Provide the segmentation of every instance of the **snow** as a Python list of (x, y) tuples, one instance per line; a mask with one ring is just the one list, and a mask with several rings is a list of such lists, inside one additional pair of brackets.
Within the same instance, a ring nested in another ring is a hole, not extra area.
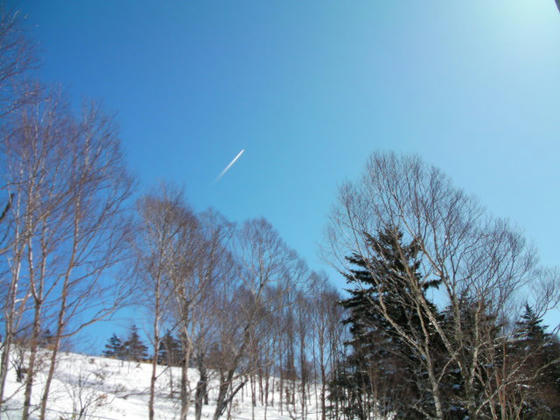
[[(78, 419), (71, 415), (83, 409), (85, 414), (82, 418), (95, 420), (148, 419), (149, 386), (152, 366), (148, 363), (126, 362), (113, 359), (68, 353), (62, 353), (59, 359), (49, 398), (47, 418), (55, 420)], [(158, 366), (158, 376), (155, 409), (156, 419), (178, 419), (179, 408), (178, 387), (180, 380), (180, 368), (172, 367)], [(6, 396), (14, 394), (7, 404), (9, 410), (0, 415), (1, 419), (12, 420), (20, 419), (23, 400), (23, 385), (17, 382), (14, 369), (10, 369), (7, 382)], [(234, 400), (231, 419), (252, 419), (251, 397), (248, 384), (244, 390), (238, 394)], [(43, 367), (36, 376), (32, 397), (32, 404), (38, 406), (48, 367), (47, 355), (45, 351)], [(215, 379), (211, 379), (209, 386), (209, 405), (203, 407), (203, 418), (211, 418), (214, 413), (217, 383)], [(282, 416), (278, 406), (279, 396), (277, 391), (274, 397), (275, 407), (268, 406), (266, 413), (267, 420), (287, 420), (291, 418), (285, 408)], [(321, 418), (315, 409), (315, 391), (308, 400), (308, 419)], [(254, 419), (265, 419), (265, 407), (256, 406)], [(196, 370), (190, 369), (188, 373), (192, 390), (198, 378)], [(174, 398), (170, 397), (170, 382), (171, 374), (175, 392)], [(189, 419), (194, 417), (194, 403), (190, 406)], [(39, 415), (36, 410), (30, 418), (37, 419)]]

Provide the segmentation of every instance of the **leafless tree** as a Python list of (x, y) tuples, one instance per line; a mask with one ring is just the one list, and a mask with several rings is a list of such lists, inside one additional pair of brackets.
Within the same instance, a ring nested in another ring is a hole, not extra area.
[[(154, 318), (153, 333), (154, 355), (159, 350), (161, 322), (165, 319), (179, 333), (182, 349), (180, 394), (181, 402), (181, 418), (187, 418), (192, 392), (188, 377), (188, 369), (193, 359), (200, 373), (195, 395), (195, 416), (200, 418), (204, 401), (208, 399), (208, 355), (215, 341), (216, 323), (215, 309), (219, 302), (216, 291), (218, 285), (230, 279), (230, 273), (234, 265), (226, 245), (231, 235), (231, 225), (216, 212), (208, 211), (196, 216), (185, 203), (182, 194), (175, 192), (169, 187), (163, 187), (160, 193), (146, 196), (138, 202), (141, 219), (141, 235), (135, 246), (139, 255), (138, 274), (146, 279), (144, 283), (150, 288), (149, 299)], [(153, 406), (155, 390), (157, 357), (153, 359), (149, 411), (150, 419), (154, 416)]]
[(177, 246), (177, 239), (185, 225), (191, 223), (190, 217), (185, 217), (184, 201), (181, 194), (164, 185), (160, 188), (160, 192), (146, 195), (138, 201), (137, 206), (139, 217), (139, 228), (133, 244), (137, 258), (136, 270), (137, 274), (142, 280), (139, 290), (148, 306), (153, 317), (152, 340), (154, 356), (152, 360), (152, 372), (150, 382), (150, 395), (148, 407), (149, 417), (152, 420), (155, 414), (154, 407), (157, 372), (158, 353), (160, 344), (160, 330), (171, 296), (171, 285), (167, 275), (180, 257)]
[(194, 363), (198, 371), (199, 375), (195, 393), (195, 418), (199, 420), (202, 415), (202, 405), (208, 403), (209, 361), (209, 354), (217, 339), (218, 329), (216, 325), (220, 299), (217, 291), (223, 283), (230, 281), (235, 271), (235, 264), (230, 249), (234, 226), (221, 215), (213, 210), (207, 210), (198, 216), (200, 224), (201, 243), (202, 247), (197, 262), (194, 274), (197, 278), (198, 292), (193, 302), (190, 332), (192, 338), (194, 353)]
[[(35, 100), (36, 90), (25, 80), (28, 70), (36, 64), (33, 52), (33, 48), (25, 36), (20, 23), (21, 17), (17, 11), (7, 10), (3, 4), (0, 8), (0, 135), (4, 138), (11, 135), (13, 128), (6, 118), (23, 104), (31, 103)], [(19, 265), (24, 252), (20, 249), (16, 258), (11, 260), (10, 269), (2, 273), (2, 288), (3, 314), (2, 319), (5, 335), (2, 345), (2, 354), (0, 362), (0, 413), (4, 402), (4, 390), (7, 371), (9, 364), (9, 354), (11, 342), (14, 338), (17, 318), (16, 312), (20, 313), (24, 305), (18, 305), (18, 310), (14, 305), (20, 284)], [(12, 241), (17, 237), (21, 237), (23, 232), (12, 229), (9, 211), (15, 198), (13, 194), (8, 193), (7, 200), (3, 202), (0, 218), (2, 229), (0, 236), (0, 255), (5, 254), (13, 245)], [(4, 167), (8, 164), (7, 157), (2, 156), (1, 162)], [(2, 188), (7, 189), (4, 182)]]
[[(464, 391), (461, 402), (467, 407), (469, 418), (476, 419), (490, 402), (477, 400), (475, 387), (478, 382), (487, 382), (481, 371), (486, 365), (485, 355), (498, 344), (488, 329), (487, 320), (491, 318), (502, 320), (507, 318), (505, 311), (517, 292), (527, 283), (535, 266), (535, 256), (520, 234), (516, 232), (504, 221), (490, 217), (475, 200), (451, 184), (448, 178), (435, 168), (427, 166), (417, 158), (401, 157), (394, 154), (373, 154), (368, 161), (364, 175), (358, 182), (345, 184), (341, 189), (338, 203), (332, 214), (328, 231), (331, 256), (345, 272), (349, 272), (345, 256), (355, 254), (367, 262), (374, 257), (368, 236), (387, 230), (403, 232), (407, 240), (417, 243), (421, 251), (423, 279), (440, 281), (441, 285), (437, 297), (441, 305), (451, 308), (453, 323), (452, 328), (446, 328), (425, 294), (423, 285), (414, 273), (408, 272), (406, 277), (408, 310), (414, 310), (424, 324), (414, 335), (402, 328), (388, 309), (382, 295), (389, 285), (369, 267), (380, 300), (371, 302), (372, 306), (395, 330), (400, 338), (422, 362), (429, 378), (429, 389), (432, 399), (433, 411), (424, 415), (440, 419), (444, 418), (441, 381), (451, 367), (459, 369)], [(433, 349), (433, 331), (444, 347), (448, 362), (443, 366), (437, 366)], [(473, 303), (467, 323), (464, 307), (469, 302)]]
[(22, 17), (20, 12), (16, 10), (8, 10), (3, 4), (0, 7), (0, 120), (22, 105), (31, 103), (35, 101), (37, 93), (37, 87), (32, 87), (29, 81), (26, 80), (28, 71), (37, 66), (37, 60), (34, 53), (34, 46), (27, 38), (21, 24)]
[(308, 397), (307, 392), (311, 376), (309, 358), (310, 349), (312, 341), (311, 330), (311, 310), (313, 297), (302, 289), (296, 298), (296, 303), (294, 309), (296, 321), (296, 331), (298, 351), (299, 378), (300, 408), (299, 406), (301, 419), (307, 419), (307, 401)]
[(218, 368), (219, 380), (217, 401), (213, 419), (218, 420), (234, 397), (245, 384), (247, 379), (240, 379), (247, 375), (251, 366), (247, 362), (247, 355), (252, 339), (256, 337), (255, 332), (260, 314), (266, 313), (268, 303), (265, 298), (267, 287), (272, 286), (280, 288), (284, 287), (285, 276), (295, 255), (286, 246), (272, 226), (264, 219), (246, 221), (236, 232), (233, 249), (239, 266), (237, 277), (222, 286), (221, 294), (223, 301), (221, 317), (219, 352), (223, 357)]
[[(129, 232), (123, 206), (130, 193), (130, 180), (123, 166), (119, 145), (112, 122), (94, 106), (87, 108), (80, 120), (74, 119), (60, 96), (53, 94), (44, 97), (39, 103), (18, 109), (13, 132), (3, 140), (7, 164), (4, 176), (6, 188), (16, 197), (10, 211), (14, 228), (14, 236), (8, 255), (11, 278), (6, 311), (7, 326), (11, 335), (29, 300), (33, 320), (25, 392), (23, 418), (28, 418), (30, 409), (36, 358), (42, 319), (51, 315), (56, 325), (46, 382), (41, 400), (41, 418), (44, 418), (57, 355), (61, 341), (111, 313), (118, 305), (124, 294), (116, 282), (101, 278), (105, 275), (114, 276), (113, 268), (123, 257), (123, 243)], [(19, 278), (24, 275), (28, 281), (23, 289)]]
[(104, 115), (96, 104), (84, 108), (83, 115), (72, 132), (69, 155), (65, 158), (71, 162), (70, 171), (67, 175), (70, 179), (70, 194), (67, 203), (68, 225), (51, 225), (49, 229), (59, 228), (65, 236), (55, 254), (60, 264), (57, 278), (60, 287), (56, 302), (56, 328), (50, 365), (41, 401), (41, 419), (45, 418), (49, 390), (56, 364), (56, 358), (62, 339), (74, 335), (87, 326), (108, 316), (121, 306), (128, 296), (131, 287), (122, 271), (117, 271), (118, 264), (129, 259), (126, 244), (131, 233), (129, 216), (126, 205), (132, 190), (132, 181), (125, 168), (115, 127), (111, 118)]
[(229, 235), (230, 228), (225, 220), (215, 213), (209, 211), (198, 217), (184, 205), (181, 210), (182, 224), (177, 236), (171, 240), (175, 258), (165, 271), (173, 298), (169, 305), (178, 330), (183, 352), (181, 364), (181, 407), (180, 418), (185, 420), (188, 413), (191, 397), (191, 389), (188, 378), (188, 369), (194, 355), (197, 359), (202, 376), (197, 386), (198, 394), (196, 412), (201, 413), (200, 399), (205, 396), (205, 364), (206, 342), (211, 326), (204, 317), (212, 317), (205, 312), (215, 304), (215, 289), (216, 283), (225, 279), (225, 275), (231, 268), (227, 266), (228, 258), (224, 243)]
[(311, 312), (311, 325), (314, 339), (316, 342), (317, 353), (315, 363), (319, 371), (320, 393), (320, 405), (321, 419), (325, 420), (327, 415), (327, 394), (326, 390), (333, 364), (336, 359), (341, 345), (342, 332), (343, 308), (339, 303), (341, 297), (334, 287), (329, 283), (328, 279), (324, 273), (314, 273), (311, 277), (310, 288), (313, 294), (310, 304)]
[[(534, 280), (531, 284), (529, 290), (529, 295), (527, 299), (539, 317), (551, 312), (560, 310), (560, 267), (554, 267), (552, 268), (542, 268), (537, 270), (534, 276)], [(552, 325), (552, 332), (557, 335), (560, 331), (560, 321), (556, 325)]]
[[(2, 384), (4, 383), (11, 342), (17, 331), (17, 325), (21, 320), (28, 300), (33, 298), (34, 316), (30, 341), (31, 352), (26, 390), (31, 388), (36, 351), (40, 329), (41, 312), (45, 297), (52, 288), (46, 285), (46, 263), (47, 252), (38, 255), (40, 260), (36, 260), (33, 250), (40, 246), (46, 251), (51, 242), (57, 240), (46, 227), (45, 216), (50, 213), (59, 216), (61, 203), (56, 203), (53, 194), (49, 195), (45, 189), (57, 175), (67, 169), (60, 170), (63, 163), (58, 160), (57, 152), (61, 149), (52, 146), (60, 142), (61, 136), (54, 133), (66, 131), (67, 123), (58, 117), (59, 102), (45, 100), (36, 107), (21, 110), (21, 117), (14, 121), (13, 129), (9, 134), (4, 136), (3, 143), (7, 165), (4, 180), (6, 187), (17, 198), (10, 208), (10, 216), (13, 227), (13, 237), (9, 239), (11, 245), (7, 253), (10, 278), (4, 313), (6, 334), (6, 341), (3, 349), (2, 372)], [(57, 169), (49, 173), (44, 169), (51, 164)], [(22, 274), (27, 280), (26, 284), (21, 283)]]
[(64, 413), (58, 418), (65, 420), (80, 420), (95, 417), (94, 413), (100, 408), (111, 404), (112, 400), (108, 395), (100, 390), (107, 379), (108, 374), (101, 369), (95, 370), (80, 370), (76, 381), (71, 384), (65, 384), (65, 393), (72, 402), (72, 412)]

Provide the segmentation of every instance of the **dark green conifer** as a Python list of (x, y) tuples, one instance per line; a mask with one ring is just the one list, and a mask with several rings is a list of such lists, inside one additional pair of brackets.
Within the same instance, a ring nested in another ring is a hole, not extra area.
[(108, 341), (109, 342), (105, 345), (105, 349), (102, 354), (107, 357), (117, 358), (118, 359), (123, 356), (123, 345), (119, 337), (114, 333), (113, 334)]
[(513, 351), (516, 357), (522, 364), (522, 370), (526, 381), (521, 385), (528, 395), (524, 403), (523, 418), (553, 419), (560, 418), (560, 343), (557, 337), (547, 332), (543, 320), (527, 303), (524, 313), (516, 324), (516, 329), (514, 335)]
[[(338, 374), (347, 376), (335, 378), (331, 388), (331, 395), (344, 395), (348, 398), (346, 409), (347, 415), (362, 418), (370, 418), (374, 403), (401, 418), (423, 418), (422, 414), (412, 406), (425, 408), (423, 388), (427, 379), (425, 374), (418, 369), (421, 364), (396, 332), (395, 327), (377, 310), (382, 300), (390, 316), (402, 330), (414, 336), (422, 337), (420, 317), (412, 299), (410, 287), (414, 282), (424, 291), (439, 284), (439, 280), (431, 281), (424, 280), (419, 272), (420, 265), (419, 248), (415, 240), (407, 245), (403, 243), (403, 234), (397, 229), (390, 227), (378, 232), (377, 237), (369, 235), (367, 245), (372, 256), (367, 260), (356, 254), (346, 258), (355, 268), (346, 274), (350, 297), (340, 303), (349, 311), (349, 316), (344, 322), (349, 325), (352, 338), (347, 344), (352, 350)], [(372, 391), (377, 395), (372, 398)]]
[(147, 347), (142, 341), (138, 333), (138, 328), (133, 324), (130, 330), (129, 337), (125, 342), (123, 346), (123, 353), (126, 360), (135, 361), (139, 362), (147, 360)]
[(165, 335), (161, 340), (159, 345), (158, 358), (158, 364), (164, 364), (168, 366), (179, 366), (182, 358), (181, 345), (178, 339), (173, 336), (169, 330), (167, 330)]

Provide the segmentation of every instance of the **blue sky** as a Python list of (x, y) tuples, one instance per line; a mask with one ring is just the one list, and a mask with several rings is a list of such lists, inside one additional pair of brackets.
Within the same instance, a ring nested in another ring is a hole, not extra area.
[[(116, 113), (128, 163), (143, 190), (165, 179), (184, 186), (188, 200), (199, 211), (211, 205), (234, 221), (260, 216), (268, 218), (290, 246), (296, 249), (315, 270), (324, 267), (316, 252), (338, 185), (362, 172), (366, 157), (376, 149), (419, 154), (424, 160), (441, 168), (458, 186), (475, 195), (493, 214), (511, 219), (539, 249), (544, 264), (554, 265), (558, 263), (560, 154), (560, 16), (553, 0), (396, 1), (165, 1), (50, 1), (8, 1), (23, 11), (31, 37), (37, 42), (42, 64), (39, 75), (45, 81), (61, 84), (78, 104), (82, 98), (100, 99), (108, 111)], [(242, 148), (247, 151), (218, 184), (213, 182), (220, 171)]]

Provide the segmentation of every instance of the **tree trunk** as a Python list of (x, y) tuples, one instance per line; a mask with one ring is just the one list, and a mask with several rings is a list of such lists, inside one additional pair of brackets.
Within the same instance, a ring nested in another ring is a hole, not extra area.
[(182, 361), (181, 368), (181, 387), (180, 391), (181, 399), (181, 403), (180, 420), (187, 420), (188, 410), (189, 409), (190, 397), (188, 377), (188, 371), (190, 359), (190, 349), (187, 349), (184, 353), (184, 357)]
[(152, 369), (150, 383), (150, 393), (148, 409), (149, 413), (149, 420), (153, 420), (155, 415), (154, 405), (155, 399), (155, 388), (157, 377), (157, 367), (159, 344), (159, 338), (158, 323), (156, 320), (154, 323), (154, 356), (152, 362)]
[(206, 367), (204, 363), (204, 359), (202, 353), (197, 356), (197, 365), (199, 373), (199, 379), (197, 383), (195, 397), (195, 416), (196, 420), (200, 420), (202, 415), (202, 408), (204, 403), (208, 404), (208, 395), (207, 388), (208, 376)]
[[(216, 408), (213, 416), (213, 420), (218, 420), (222, 416), (226, 409), (233, 399), (238, 392), (246, 385), (247, 379), (245, 378), (234, 388), (232, 383), (234, 374), (234, 370), (230, 369), (225, 376), (221, 371), (220, 376), (220, 382), (218, 396), (216, 404)], [(229, 388), (233, 388), (229, 396), (227, 395)]]
[(256, 396), (256, 382), (255, 375), (251, 372), (250, 379), (251, 399), (251, 420), (255, 420), (255, 416)]
[(22, 420), (28, 420), (31, 404), (31, 398), (34, 378), (35, 376), (35, 366), (38, 349), (38, 338), (40, 334), (40, 303), (39, 306), (35, 308), (35, 312), (33, 322), (33, 327), (31, 340), (29, 361), (28, 363), (27, 372), (24, 395), (24, 401), (22, 415)]
[[(50, 388), (54, 374), (56, 365), (56, 360), (65, 324), (65, 319), (68, 299), (70, 291), (70, 277), (74, 267), (75, 259), (77, 253), (78, 239), (80, 231), (79, 217), (76, 216), (73, 221), (73, 238), (71, 255), (64, 277), (61, 294), (59, 311), (57, 321), (57, 330), (51, 356), (50, 364), (41, 400), (40, 416), (40, 420), (45, 420)], [(81, 200), (79, 196), (76, 203), (76, 211), (78, 215), (81, 208)], [(45, 275), (45, 264), (43, 261), (41, 277), (43, 279)], [(47, 255), (43, 255), (44, 260)]]
[[(30, 357), (27, 373), (24, 402), (24, 407), (22, 415), (22, 420), (27, 420), (29, 416), (29, 412), (31, 405), (31, 397), (34, 377), (35, 375), (35, 364), (38, 351), (39, 339), (41, 332), (41, 314), (43, 303), (43, 295), (46, 267), (46, 256), (45, 251), (44, 236), (41, 236), (41, 243), (43, 250), (41, 261), (41, 267), (39, 271), (39, 283), (37, 288), (34, 265), (33, 250), (31, 239), (28, 240), (27, 251), (28, 249), (28, 265), (30, 288), (34, 301), (34, 311), (33, 328), (31, 340)], [(45, 234), (45, 224), (43, 224), (42, 234)]]
[[(321, 418), (322, 420), (326, 420), (326, 376), (324, 363), (325, 362), (321, 361), (320, 365), (321, 375), (321, 397), (320, 395), (321, 403)], [(322, 359), (322, 355), (321, 358)]]
[(427, 369), (430, 382), (432, 389), (432, 395), (434, 402), (436, 413), (436, 418), (440, 420), (444, 419), (442, 406), (440, 397), (439, 386), (433, 371), (431, 363), (431, 359), (427, 358), (427, 365), (428, 369)]
[(154, 408), (155, 394), (155, 389), (157, 377), (157, 367), (159, 347), (160, 342), (159, 329), (160, 303), (160, 277), (158, 272), (155, 285), (155, 301), (153, 331), (153, 341), (154, 355), (152, 361), (152, 369), (150, 383), (150, 392), (148, 408), (149, 414), (149, 420), (154, 420), (155, 412)]
[[(2, 348), (2, 353), (0, 363), (0, 412), (2, 412), (2, 408), (4, 401), (4, 393), (7, 374), (9, 367), (10, 359), (9, 357), (12, 343), (15, 335), (14, 330), (14, 318), (16, 311), (16, 301), (19, 278), (21, 264), (18, 262), (15, 266), (15, 271), (12, 276), (8, 293), (8, 301), (6, 305), (7, 307), (4, 314), (5, 320), (5, 336)], [(19, 252), (17, 255), (19, 261)]]
[(51, 355), (49, 369), (46, 380), (41, 401), (40, 418), (41, 420), (45, 420), (50, 388), (54, 374), (56, 365), (56, 360), (64, 328), (64, 318), (66, 314), (66, 308), (69, 290), (70, 274), (70, 270), (67, 271), (62, 290), (60, 308), (57, 321), (57, 329)]

